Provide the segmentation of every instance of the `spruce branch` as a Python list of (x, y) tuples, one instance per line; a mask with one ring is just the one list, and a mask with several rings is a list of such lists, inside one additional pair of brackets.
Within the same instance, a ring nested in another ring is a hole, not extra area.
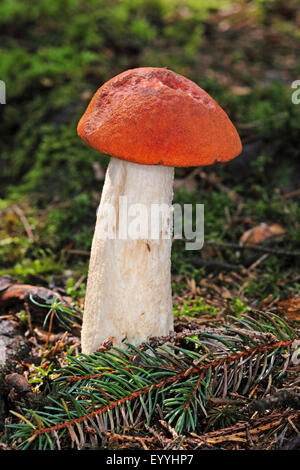
[(68, 444), (79, 449), (101, 443), (106, 432), (120, 433), (126, 427), (134, 428), (141, 422), (151, 423), (158, 409), (164, 420), (179, 434), (196, 430), (200, 420), (205, 417), (208, 399), (227, 396), (229, 392), (247, 393), (258, 383), (286, 369), (292, 343), (295, 339), (295, 332), (278, 316), (256, 312), (256, 321), (252, 317), (230, 318), (231, 322), (218, 328), (204, 328), (175, 335), (162, 345), (158, 340), (155, 346), (145, 344), (138, 348), (131, 345), (125, 350), (114, 348), (89, 355), (68, 358), (68, 366), (56, 371), (56, 377), (52, 382), (53, 392), (45, 398), (47, 402), (42, 410), (24, 409), (24, 415), (18, 415), (19, 421), (10, 425), (14, 430), (11, 443), (19, 442), (19, 448), (52, 449), (65, 448)]

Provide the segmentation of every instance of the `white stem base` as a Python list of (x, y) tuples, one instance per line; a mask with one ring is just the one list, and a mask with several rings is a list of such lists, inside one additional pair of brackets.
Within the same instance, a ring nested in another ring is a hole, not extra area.
[[(98, 349), (106, 338), (113, 337), (113, 346), (124, 347), (124, 342), (138, 345), (152, 336), (168, 335), (173, 329), (172, 296), (171, 291), (171, 252), (172, 236), (166, 238), (161, 230), (157, 241), (150, 238), (128, 239), (103, 239), (102, 233), (107, 222), (103, 216), (105, 204), (112, 204), (117, 214), (115, 230), (118, 234), (119, 196), (126, 196), (129, 208), (131, 204), (144, 204), (150, 212), (152, 204), (166, 204), (170, 207), (172, 203), (174, 167), (150, 166), (130, 163), (111, 157), (107, 172), (97, 217), (96, 227), (92, 245), (82, 330), (82, 352), (88, 354)], [(168, 220), (170, 230), (172, 226), (172, 216)]]

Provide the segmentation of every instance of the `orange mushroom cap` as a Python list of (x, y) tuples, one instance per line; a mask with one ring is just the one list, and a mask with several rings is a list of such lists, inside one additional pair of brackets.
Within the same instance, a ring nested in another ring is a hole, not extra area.
[(215, 163), (228, 161), (240, 154), (242, 147), (238, 133), (227, 115), (217, 103), (202, 89), (192, 81), (168, 69), (148, 67), (132, 69), (117, 75), (100, 87), (93, 97), (78, 125), (78, 134), (89, 146), (101, 152), (130, 162), (151, 165), (175, 166), (180, 167), (209, 165)]

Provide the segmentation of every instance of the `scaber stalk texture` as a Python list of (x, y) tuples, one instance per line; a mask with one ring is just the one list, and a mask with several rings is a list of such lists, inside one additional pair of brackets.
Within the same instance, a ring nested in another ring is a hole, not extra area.
[[(141, 165), (111, 158), (107, 171), (100, 204), (98, 209), (96, 227), (92, 245), (82, 330), (82, 352), (89, 354), (96, 350), (106, 338), (113, 337), (114, 346), (123, 347), (125, 342), (138, 345), (152, 336), (168, 335), (173, 328), (171, 284), (171, 271), (172, 217), (167, 218), (167, 226), (162, 224), (158, 239), (151, 239), (151, 221), (149, 217), (148, 236), (135, 239), (120, 239), (119, 215), (120, 209), (120, 199), (126, 202), (129, 214), (133, 204), (141, 204), (150, 217), (152, 204), (164, 204), (171, 208), (173, 193), (174, 168), (149, 165)], [(116, 223), (113, 229), (116, 235), (115, 240), (102, 235), (107, 232), (107, 207), (113, 207), (116, 215)], [(130, 216), (126, 222), (130, 223)]]

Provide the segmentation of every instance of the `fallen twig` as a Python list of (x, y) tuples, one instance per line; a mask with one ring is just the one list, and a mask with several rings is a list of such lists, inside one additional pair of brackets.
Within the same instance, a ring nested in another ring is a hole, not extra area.
[(288, 199), (296, 196), (300, 196), (300, 189), (293, 191), (282, 196), (283, 198), (284, 199)]
[[(119, 441), (126, 441), (134, 443), (138, 443), (142, 445), (142, 446), (145, 450), (149, 450), (146, 444), (152, 444), (157, 442), (158, 441), (158, 437), (157, 436), (149, 437), (140, 436), (124, 435), (112, 432), (106, 431), (102, 433), (102, 434), (110, 440), (112, 440), (116, 439)], [(170, 439), (165, 438), (166, 441), (172, 442), (172, 440)]]
[[(201, 435), (190, 433), (193, 437), (192, 441), (202, 442), (204, 444), (219, 444), (224, 442), (233, 441), (247, 442), (247, 435), (251, 437), (252, 441), (258, 440), (259, 435), (263, 432), (275, 427), (290, 419), (296, 418), (300, 416), (300, 412), (296, 411), (286, 410), (285, 412), (277, 413), (257, 419), (254, 423), (242, 422), (237, 423), (233, 426), (214, 431)], [(192, 440), (187, 438), (186, 442), (190, 442)]]
[(216, 246), (221, 248), (225, 248), (237, 250), (245, 250), (249, 249), (255, 251), (263, 253), (267, 253), (280, 256), (296, 257), (300, 257), (300, 252), (294, 252), (282, 250), (273, 249), (265, 247), (250, 244), (244, 245), (236, 243), (221, 242), (210, 240), (206, 240), (205, 243), (212, 246)]
[(189, 257), (188, 262), (197, 267), (203, 267), (210, 268), (214, 270), (227, 271), (240, 271), (242, 266), (238, 265), (221, 262), (215, 261), (216, 260), (203, 259), (199, 257), (195, 258), (190, 258)]
[(22, 209), (17, 205), (13, 205), (12, 208), (14, 212), (18, 215), (23, 225), (27, 235), (30, 240), (34, 240), (34, 236), (32, 230), (28, 221)]
[(295, 389), (284, 389), (278, 391), (271, 396), (262, 398), (263, 399), (253, 401), (250, 406), (251, 411), (256, 411), (261, 412), (267, 409), (274, 409), (285, 408), (289, 407), (300, 410), (300, 394), (299, 390)]
[(3, 276), (0, 280), (1, 286), (3, 285), (0, 290), (0, 306), (7, 305), (14, 303), (27, 301), (30, 300), (30, 296), (33, 298), (38, 298), (46, 302), (51, 302), (55, 297), (61, 302), (68, 304), (68, 301), (70, 298), (63, 297), (57, 292), (47, 288), (43, 287), (38, 287), (26, 284), (20, 284), (16, 283), (13, 279), (8, 276)]

